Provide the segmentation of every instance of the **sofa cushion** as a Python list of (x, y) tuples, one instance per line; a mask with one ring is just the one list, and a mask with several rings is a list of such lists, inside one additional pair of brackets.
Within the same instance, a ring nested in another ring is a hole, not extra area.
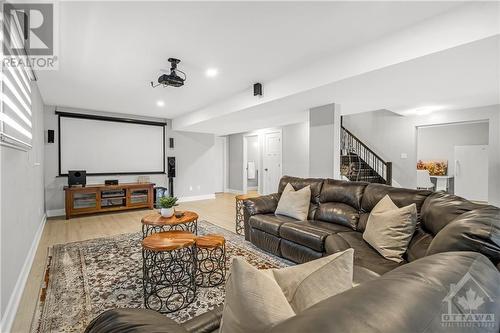
[(460, 215), (469, 211), (485, 207), (484, 205), (476, 204), (457, 196), (442, 192), (437, 192), (430, 195), (425, 201), (422, 207), (421, 214), (422, 222), (428, 231), (435, 235), (450, 222)]
[(361, 208), (363, 213), (369, 213), (375, 206), (385, 195), (389, 195), (392, 201), (399, 207), (403, 207), (415, 203), (417, 208), (417, 212), (420, 213), (423, 204), (426, 199), (432, 192), (427, 190), (418, 190), (402, 188), (397, 188), (386, 185), (373, 183), (366, 186), (361, 203)]
[(415, 231), (416, 227), (417, 214), (416, 207), (414, 203), (405, 207), (399, 208), (394, 204), (387, 194), (373, 209), (370, 214), (367, 224), (366, 229), (363, 234), (363, 239), (379, 252), (383, 256), (387, 259), (397, 262), (403, 261), (403, 256), (406, 252), (412, 236)]
[(383, 274), (405, 263), (405, 261), (398, 263), (387, 259), (382, 256), (366, 242), (362, 238), (362, 233), (353, 231), (348, 232), (342, 232), (328, 236), (325, 241), (325, 250), (327, 254), (334, 253), (350, 248), (354, 248), (354, 264), (364, 267), (379, 274)]
[(311, 220), (313, 221), (306, 221), (286, 223), (282, 225), (279, 231), (279, 235), (283, 238), (301, 245), (303, 245), (320, 252), (324, 252), (324, 241), (328, 235), (338, 232), (349, 231), (350, 229), (346, 227), (325, 222)]
[(356, 230), (359, 219), (359, 214), (358, 210), (349, 205), (343, 203), (329, 202), (321, 203), (316, 211), (315, 219), (318, 220), (330, 222), (342, 225), (348, 227), (352, 230)]
[(290, 183), (296, 191), (301, 189), (309, 185), (311, 189), (311, 203), (319, 203), (319, 199), (321, 190), (323, 183), (323, 179), (309, 178), (300, 178), (287, 176), (283, 176), (280, 181), (278, 188), (278, 193), (281, 194), (284, 190), (287, 184)]
[(267, 214), (260, 214), (258, 215), (254, 215), (249, 218), (249, 223), (251, 227), (268, 233), (279, 237), (279, 230), (282, 224), (288, 222), (296, 222), (296, 219), (281, 215)]
[(423, 257), (426, 256), (427, 249), (428, 249), (432, 241), (433, 237), (430, 233), (425, 230), (421, 225), (417, 227), (415, 232), (411, 240), (406, 253), (406, 261), (410, 262)]
[(359, 210), (361, 206), (361, 201), (365, 188), (369, 183), (347, 181), (330, 179), (326, 179), (323, 184), (320, 196), (320, 203), (330, 202), (334, 202), (343, 203), (353, 207)]
[(295, 190), (291, 184), (287, 184), (281, 196), (276, 209), (275, 214), (287, 216), (300, 220), (306, 220), (308, 216), (310, 203), (311, 193), (310, 186), (307, 186), (299, 190)]

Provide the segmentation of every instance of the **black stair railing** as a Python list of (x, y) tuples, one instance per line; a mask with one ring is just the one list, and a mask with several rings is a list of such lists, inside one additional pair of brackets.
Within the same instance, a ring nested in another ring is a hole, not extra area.
[(378, 155), (359, 139), (343, 126), (341, 128), (341, 173), (350, 180), (371, 182), (392, 185), (392, 162), (386, 162)]

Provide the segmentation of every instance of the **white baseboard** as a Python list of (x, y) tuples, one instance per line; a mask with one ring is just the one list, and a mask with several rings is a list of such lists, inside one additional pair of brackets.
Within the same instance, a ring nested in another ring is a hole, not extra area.
[(52, 210), (47, 210), (46, 214), (47, 216), (47, 217), (64, 216), (65, 216), (65, 209), (56, 209)]
[(204, 200), (215, 199), (215, 193), (211, 194), (203, 195), (193, 196), (180, 197), (178, 201), (180, 202), (184, 202), (195, 201)]
[(6, 308), (0, 324), (0, 332), (5, 333), (9, 333), (11, 329), (21, 299), (36, 253), (44, 228), (46, 222), (47, 216), (44, 214), (37, 230), (33, 241), (23, 265)]
[(226, 193), (241, 194), (243, 194), (243, 191), (241, 190), (236, 190), (227, 188), (223, 191)]

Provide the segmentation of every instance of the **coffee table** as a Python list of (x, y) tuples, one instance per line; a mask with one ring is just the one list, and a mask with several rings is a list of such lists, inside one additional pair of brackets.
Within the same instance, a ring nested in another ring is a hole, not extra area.
[(160, 213), (157, 212), (151, 213), (143, 217), (141, 221), (142, 225), (143, 238), (144, 238), (156, 232), (171, 231), (175, 230), (182, 231), (188, 231), (197, 234), (197, 222), (199, 217), (197, 213), (190, 211), (183, 211), (184, 215), (178, 218), (174, 216), (168, 218), (162, 217)]

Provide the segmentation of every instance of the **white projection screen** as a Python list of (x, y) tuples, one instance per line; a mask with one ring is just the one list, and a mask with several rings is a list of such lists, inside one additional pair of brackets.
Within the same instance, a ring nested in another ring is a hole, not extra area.
[(104, 117), (89, 118), (86, 116), (67, 115), (59, 113), (59, 175), (66, 175), (69, 170), (86, 170), (88, 175), (132, 174), (165, 173), (165, 144), (164, 124), (160, 123), (110, 118)]

